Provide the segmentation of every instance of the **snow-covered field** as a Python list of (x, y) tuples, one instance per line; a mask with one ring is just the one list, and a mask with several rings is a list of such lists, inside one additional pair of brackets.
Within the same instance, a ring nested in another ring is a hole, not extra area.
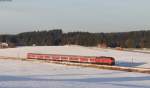
[(148, 74), (134, 73), (118, 71), (107, 70), (103, 70), (91, 68), (76, 67), (60, 65), (56, 64), (49, 63), (35, 62), (26, 61), (16, 60), (4, 60), (0, 59), (0, 88), (150, 88), (150, 75)]
[(34, 47), (22, 47), (14, 48), (4, 49), (0, 49), (0, 56), (15, 57), (22, 58), (26, 58), (26, 54), (28, 53), (32, 53), (55, 54), (60, 54), (71, 55), (75, 55), (92, 56), (110, 56), (115, 58), (116, 60), (116, 64), (120, 66), (138, 67), (145, 68), (150, 68), (150, 54), (146, 53), (131, 52), (125, 51), (121, 51), (109, 49), (105, 49), (89, 47), (73, 46), (38, 46)]

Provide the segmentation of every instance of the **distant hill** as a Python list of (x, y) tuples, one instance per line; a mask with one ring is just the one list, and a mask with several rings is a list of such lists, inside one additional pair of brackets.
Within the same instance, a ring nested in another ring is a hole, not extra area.
[(16, 46), (27, 46), (36, 45), (40, 46), (47, 45), (64, 45), (69, 44), (74, 45), (91, 46), (96, 46), (99, 44), (104, 44), (108, 46), (109, 47), (115, 47), (132, 48), (150, 48), (150, 30), (146, 31), (139, 31), (125, 32), (107, 33), (98, 33), (80, 32), (74, 32), (62, 33), (64, 32), (60, 29), (57, 30), (41, 31), (26, 32), (14, 35), (0, 35), (0, 42), (6, 42), (10, 44), (12, 44)]

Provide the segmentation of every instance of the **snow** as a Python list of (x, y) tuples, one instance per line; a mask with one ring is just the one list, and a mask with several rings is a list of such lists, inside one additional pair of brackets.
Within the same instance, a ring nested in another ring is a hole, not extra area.
[(0, 59), (0, 88), (150, 88), (150, 75), (148, 74), (135, 73), (118, 71), (106, 70), (97, 69), (91, 68), (77, 67), (73, 66), (57, 65), (59, 64), (46, 63), (35, 61), (30, 61), (12, 60), (8, 60)]
[[(133, 52), (121, 51), (106, 49), (91, 48), (75, 46), (39, 46), (35, 47), (26, 47), (12, 48), (8, 49), (0, 50), (0, 56), (19, 57), (17, 58), (26, 58), (26, 54), (29, 53), (35, 53), (52, 54), (60, 54), (71, 55), (75, 55), (92, 56), (109, 56), (114, 57), (117, 61), (117, 65), (126, 66), (140, 67), (149, 68), (150, 66), (150, 54), (138, 53)], [(135, 63), (133, 64), (132, 65), (132, 60)]]
[[(36, 61), (28, 61), (14, 60), (0, 59), (0, 88), (150, 88), (150, 75), (148, 74), (136, 73), (108, 70), (97, 69), (72, 66), (68, 66), (49, 63)], [(36, 46), (28, 47), (9, 48), (7, 49), (0, 49), (0, 56), (12, 57), (19, 58), (26, 58), (27, 53), (31, 53), (52, 54), (58, 54), (71, 55), (92, 56), (110, 56), (115, 58), (116, 60), (117, 65), (123, 66), (136, 67), (146, 68), (150, 68), (150, 54), (146, 53), (133, 52), (123, 51), (108, 49), (104, 49), (93, 47), (70, 46)]]
[(90, 56), (107, 56), (114, 57), (116, 60), (116, 65), (123, 66), (132, 67), (149, 68), (150, 68), (150, 54), (148, 53), (131, 52), (126, 51), (122, 51), (109, 49), (105, 49), (90, 47), (73, 46), (33, 46), (29, 47), (30, 46), (26, 47), (11, 48), (5, 49), (0, 49), (0, 56), (14, 57), (21, 58), (26, 58), (27, 53), (32, 53), (49, 54), (58, 54), (69, 55), (73, 55)]

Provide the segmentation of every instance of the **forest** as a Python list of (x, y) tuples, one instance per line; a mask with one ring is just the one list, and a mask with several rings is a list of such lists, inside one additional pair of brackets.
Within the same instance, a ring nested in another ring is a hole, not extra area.
[(74, 45), (91, 46), (95, 46), (103, 44), (107, 45), (107, 47), (116, 48), (114, 47), (131, 48), (150, 48), (150, 30), (139, 31), (123, 32), (102, 33), (98, 33), (82, 32), (79, 31), (75, 32), (71, 32), (65, 33), (60, 29), (56, 29), (52, 30), (38, 31), (27, 32), (11, 35), (0, 35), (0, 42), (5, 42), (12, 46), (30, 46), (34, 45), (41, 46), (51, 46), (68, 45)]

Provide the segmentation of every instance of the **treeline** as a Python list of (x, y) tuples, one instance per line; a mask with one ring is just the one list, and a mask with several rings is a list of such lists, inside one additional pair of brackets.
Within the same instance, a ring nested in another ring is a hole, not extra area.
[(95, 46), (103, 44), (107, 45), (109, 47), (115, 47), (132, 48), (150, 48), (150, 30), (148, 31), (138, 31), (128, 32), (110, 33), (98, 33), (80, 32), (74, 32), (62, 33), (64, 32), (60, 29), (56, 30), (44, 31), (39, 31), (27, 32), (14, 35), (0, 35), (0, 42), (6, 42), (11, 45), (16, 46), (30, 46), (35, 45), (39, 46), (48, 45), (46, 46), (55, 45), (69, 45), (67, 44), (74, 45), (91, 46)]

